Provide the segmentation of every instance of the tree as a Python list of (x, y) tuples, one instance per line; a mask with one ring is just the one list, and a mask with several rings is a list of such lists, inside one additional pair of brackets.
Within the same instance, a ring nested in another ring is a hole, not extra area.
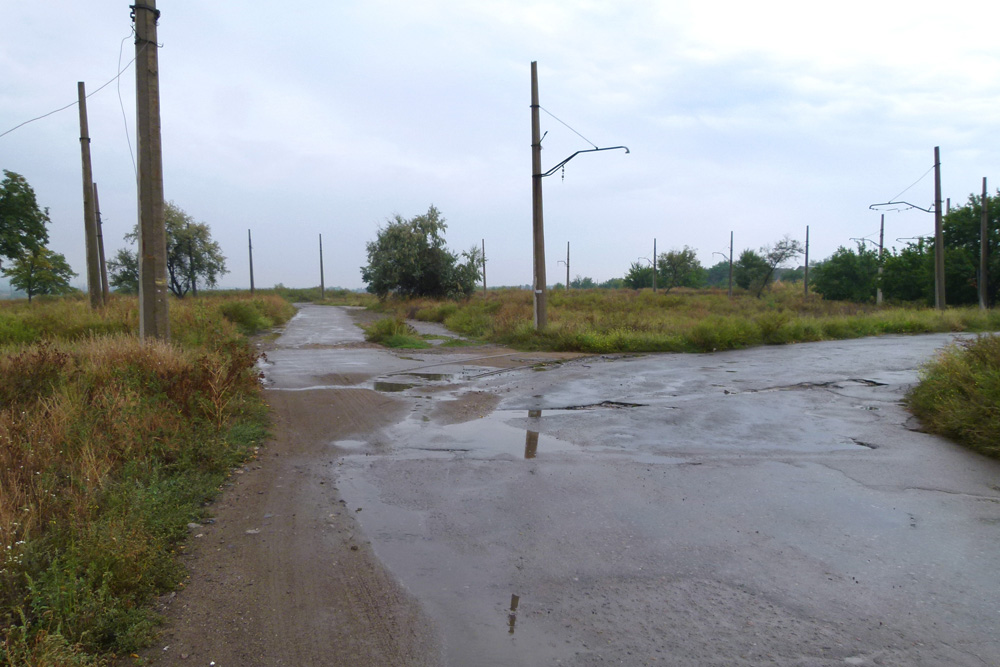
[(705, 282), (709, 287), (728, 287), (729, 275), (729, 260), (723, 260), (706, 269)]
[(14, 260), (45, 245), (49, 241), (46, 226), (50, 221), (47, 209), (39, 209), (34, 191), (23, 176), (7, 170), (3, 170), (4, 177), (0, 184), (0, 259)]
[[(175, 296), (182, 298), (191, 290), (196, 294), (199, 280), (205, 287), (216, 287), (219, 278), (227, 272), (224, 256), (218, 243), (212, 239), (209, 225), (198, 221), (171, 202), (166, 202), (164, 216), (166, 234), (168, 287)], [(120, 249), (113, 260), (108, 262), (110, 274), (109, 282), (119, 291), (130, 292), (134, 288), (137, 293), (139, 284), (138, 259), (135, 252), (127, 249)], [(139, 230), (137, 223), (131, 233), (125, 235), (125, 240), (131, 243), (138, 242)]]
[[(945, 257), (946, 277), (946, 296), (949, 304), (978, 304), (978, 291), (981, 239), (982, 195), (970, 194), (968, 201), (964, 206), (952, 209), (943, 219), (943, 232), (946, 251)], [(987, 196), (987, 250), (989, 279), (986, 291), (988, 303), (995, 304), (1000, 294), (1000, 189), (995, 196)]]
[(767, 271), (768, 267), (763, 257), (756, 252), (750, 249), (745, 249), (741, 253), (738, 259), (734, 264), (733, 271), (734, 283), (739, 287), (746, 290), (750, 290), (752, 285), (759, 282), (763, 284), (763, 277)]
[(107, 265), (109, 273), (109, 282), (116, 292), (127, 294), (137, 294), (139, 287), (138, 259), (136, 253), (124, 248), (120, 248), (113, 259), (108, 260)]
[(598, 287), (597, 283), (590, 277), (582, 277), (578, 274), (570, 283), (570, 289), (592, 289)]
[(675, 287), (697, 287), (703, 283), (705, 271), (697, 258), (695, 250), (686, 246), (681, 250), (673, 250), (660, 254), (657, 259), (658, 279), (658, 286), (662, 286), (665, 294)]
[(884, 295), (887, 299), (910, 302), (921, 301), (928, 305), (934, 305), (934, 244), (921, 238), (903, 248), (897, 252), (894, 248), (886, 253), (883, 259), (882, 287)]
[(761, 246), (759, 253), (749, 250), (744, 250), (741, 254), (739, 262), (734, 266), (734, 280), (737, 285), (752, 292), (758, 299), (774, 277), (776, 271), (782, 264), (804, 252), (802, 244), (786, 235), (783, 239), (771, 245)]
[(623, 280), (624, 287), (631, 289), (641, 289), (652, 286), (653, 270), (652, 266), (644, 265), (638, 262), (633, 262), (630, 267)]
[(875, 301), (878, 278), (879, 259), (877, 250), (867, 248), (860, 242), (856, 251), (841, 246), (826, 260), (812, 267), (811, 285), (814, 290), (828, 300), (845, 300), (863, 303)]
[(64, 294), (76, 291), (69, 283), (70, 279), (76, 276), (62, 254), (54, 252), (43, 246), (37, 246), (14, 259), (10, 266), (2, 270), (3, 275), (9, 278), (13, 287), (26, 293), (30, 304), (34, 295)]
[(431, 204), (426, 214), (407, 220), (397, 214), (378, 230), (376, 240), (367, 243), (368, 264), (361, 268), (362, 278), (367, 285), (367, 290), (383, 299), (392, 292), (400, 296), (458, 297), (472, 294), (481, 275), (483, 260), (481, 251), (476, 247), (462, 253), (464, 263), (459, 264), (459, 257), (446, 248), (443, 233), (447, 226), (438, 209)]

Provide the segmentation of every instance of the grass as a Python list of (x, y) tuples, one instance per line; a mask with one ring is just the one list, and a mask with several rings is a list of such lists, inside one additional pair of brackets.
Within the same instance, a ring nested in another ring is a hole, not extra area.
[(184, 574), (174, 555), (190, 521), (198, 521), (233, 467), (252, 456), (266, 435), (267, 415), (258, 383), (257, 354), (245, 335), (288, 319), (295, 309), (276, 295), (262, 295), (254, 298), (209, 296), (170, 303), (172, 341), (140, 341), (136, 338), (137, 306), (133, 299), (115, 298), (107, 308), (93, 312), (83, 300), (68, 299), (34, 303), (8, 302), (0, 307), (0, 665), (102, 665), (151, 641), (158, 620), (149, 607), (154, 596), (181, 586)]
[(924, 368), (920, 383), (907, 395), (907, 402), (912, 412), (919, 417), (927, 430), (950, 438), (988, 456), (1000, 459), (1000, 335), (982, 335), (973, 340), (958, 343), (946, 349)]
[(378, 343), (390, 348), (423, 349), (431, 347), (416, 331), (413, 327), (406, 323), (401, 317), (388, 317), (376, 321), (365, 327), (365, 339), (370, 342)]
[(760, 299), (744, 294), (729, 300), (724, 291), (673, 289), (669, 295), (643, 290), (575, 290), (550, 292), (548, 307), (549, 326), (542, 332), (534, 331), (532, 296), (528, 290), (496, 290), (484, 296), (478, 294), (465, 302), (421, 300), (388, 300), (375, 307), (397, 317), (439, 322), (463, 336), (524, 349), (575, 351), (594, 353), (634, 352), (706, 352), (763, 345), (851, 338), (884, 334), (1000, 330), (1000, 311), (982, 311), (972, 308), (941, 311), (903, 306), (876, 306), (825, 301), (813, 296), (805, 299), (800, 288), (778, 286)]

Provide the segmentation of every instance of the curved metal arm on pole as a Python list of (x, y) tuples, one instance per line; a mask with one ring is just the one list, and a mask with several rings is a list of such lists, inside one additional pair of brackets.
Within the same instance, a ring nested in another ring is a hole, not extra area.
[(612, 147), (588, 149), (577, 151), (562, 161), (557, 164), (552, 168), (550, 170), (539, 175), (541, 177), (546, 177), (551, 175), (557, 171), (576, 156), (582, 153), (621, 149), (625, 150), (626, 154), (630, 153), (629, 149), (624, 146), (616, 146)]
[(903, 201), (892, 201), (883, 203), (873, 204), (869, 206), (869, 210), (877, 210), (876, 207), (894, 205), (905, 205), (910, 208), (919, 210), (924, 212), (931, 213), (935, 212), (933, 208), (928, 209)]

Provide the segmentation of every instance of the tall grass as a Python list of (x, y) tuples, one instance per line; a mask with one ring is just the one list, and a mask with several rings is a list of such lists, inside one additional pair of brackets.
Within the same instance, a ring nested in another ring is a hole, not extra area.
[(910, 409), (918, 416), (929, 431), (951, 438), (989, 456), (1000, 458), (1000, 335), (982, 335), (973, 340), (956, 344), (946, 349), (924, 368), (920, 382), (909, 394), (907, 399)]
[(266, 434), (266, 411), (261, 398), (256, 367), (257, 354), (240, 332), (286, 320), (293, 310), (283, 299), (274, 296), (249, 299), (201, 298), (171, 302), (172, 342), (140, 341), (134, 333), (137, 316), (134, 300), (118, 299), (99, 312), (79, 300), (2, 304), (0, 315), (7, 336), (0, 341), (0, 665), (101, 665), (112, 655), (134, 650), (150, 640), (157, 619), (148, 607), (153, 596), (178, 586), (184, 575), (173, 554), (189, 523), (202, 516), (204, 502), (213, 497), (230, 468), (250, 455)]
[(542, 332), (534, 331), (532, 293), (526, 290), (500, 290), (474, 296), (466, 302), (437, 302), (428, 300), (386, 301), (380, 307), (406, 317), (443, 322), (450, 329), (470, 337), (527, 349), (546, 349), (597, 353), (620, 352), (700, 352), (742, 348), (765, 344), (781, 344), (898, 333), (1000, 330), (1000, 310), (952, 309), (942, 312), (924, 308), (875, 306), (825, 301), (814, 297), (804, 298), (800, 289), (778, 287), (760, 299), (740, 294), (729, 300), (724, 291), (675, 289), (668, 294), (626, 290), (575, 290), (550, 292), (548, 307), (549, 326)]

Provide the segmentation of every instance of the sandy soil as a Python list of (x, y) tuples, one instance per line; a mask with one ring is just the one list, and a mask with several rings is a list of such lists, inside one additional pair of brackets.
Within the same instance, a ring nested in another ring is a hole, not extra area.
[(143, 655), (151, 664), (256, 665), (437, 665), (438, 647), (418, 606), (382, 568), (355, 524), (355, 508), (346, 507), (339, 498), (331, 468), (336, 458), (328, 444), (331, 440), (376, 430), (397, 418), (402, 404), (385, 395), (363, 390), (318, 390), (302, 392), (267, 392), (274, 419), (274, 438), (260, 452), (260, 457), (235, 473), (230, 487), (212, 509), (213, 523), (194, 528), (184, 560), (191, 574), (185, 589), (162, 600), (167, 623), (158, 644)]

